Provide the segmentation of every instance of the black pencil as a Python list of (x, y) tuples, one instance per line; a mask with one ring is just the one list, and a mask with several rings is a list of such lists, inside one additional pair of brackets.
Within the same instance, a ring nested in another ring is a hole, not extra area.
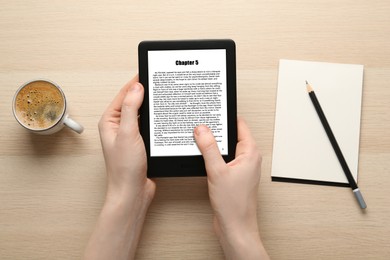
[(367, 207), (362, 195), (353, 177), (345, 159), (339, 146), (329, 124), (313, 89), (310, 84), (306, 80), (307, 91), (318, 115), (327, 135), (332, 146), (335, 152), (347, 179), (354, 194), (361, 208), (364, 209)]

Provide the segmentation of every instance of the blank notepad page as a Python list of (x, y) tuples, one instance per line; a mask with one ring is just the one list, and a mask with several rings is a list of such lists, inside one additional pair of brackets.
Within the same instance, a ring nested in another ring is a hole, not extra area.
[(314, 107), (307, 92), (305, 81), (307, 80), (314, 90), (346, 160), (353, 176), (357, 182), (362, 94), (363, 72), (363, 65), (345, 64), (289, 60), (280, 60), (278, 82), (272, 166), (271, 179), (281, 181), (303, 182), (333, 185), (348, 185), (348, 182)]

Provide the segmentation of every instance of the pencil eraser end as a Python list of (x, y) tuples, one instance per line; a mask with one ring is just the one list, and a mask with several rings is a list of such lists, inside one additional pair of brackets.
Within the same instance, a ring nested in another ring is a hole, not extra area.
[(359, 204), (362, 209), (366, 209), (367, 207), (367, 206), (359, 189), (358, 188), (354, 190), (353, 191), (355, 196)]

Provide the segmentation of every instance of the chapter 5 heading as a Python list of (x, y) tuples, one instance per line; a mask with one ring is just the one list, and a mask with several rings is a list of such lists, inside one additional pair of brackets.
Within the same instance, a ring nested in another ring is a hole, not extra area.
[(191, 61), (191, 60), (184, 61), (178, 60), (177, 59), (175, 64), (178, 65), (185, 65), (183, 66), (192, 65), (197, 65), (199, 64), (198, 60)]

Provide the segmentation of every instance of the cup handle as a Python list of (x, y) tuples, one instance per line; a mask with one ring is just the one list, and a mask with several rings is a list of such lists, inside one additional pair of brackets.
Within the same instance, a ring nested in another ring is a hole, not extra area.
[(84, 127), (72, 119), (68, 116), (66, 116), (64, 120), (64, 124), (68, 127), (72, 129), (74, 131), (80, 134), (83, 132), (84, 128)]

